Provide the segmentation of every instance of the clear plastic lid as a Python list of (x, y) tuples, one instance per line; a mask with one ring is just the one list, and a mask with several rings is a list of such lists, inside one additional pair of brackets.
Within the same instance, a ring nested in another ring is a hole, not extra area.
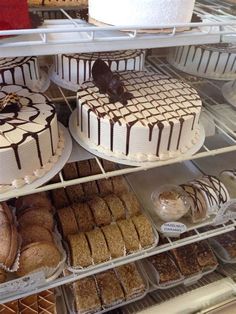
[(162, 186), (151, 194), (151, 198), (153, 203), (155, 212), (162, 220), (166, 222), (179, 220), (182, 217), (190, 210), (190, 203), (189, 198), (186, 192), (179, 186), (175, 185), (168, 184)]

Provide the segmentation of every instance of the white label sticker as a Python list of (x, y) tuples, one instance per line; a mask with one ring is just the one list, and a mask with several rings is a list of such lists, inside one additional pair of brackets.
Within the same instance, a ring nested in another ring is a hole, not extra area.
[(216, 215), (212, 223), (212, 225), (216, 226), (227, 222), (230, 220), (232, 220), (236, 219), (236, 199), (231, 199), (231, 200), (221, 206)]
[(166, 234), (171, 234), (169, 235), (177, 236), (185, 232), (186, 232), (187, 228), (185, 224), (178, 222), (168, 222), (161, 225), (161, 231)]

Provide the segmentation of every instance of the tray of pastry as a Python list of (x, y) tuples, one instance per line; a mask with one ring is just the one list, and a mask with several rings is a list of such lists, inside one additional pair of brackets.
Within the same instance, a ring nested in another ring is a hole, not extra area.
[(202, 241), (197, 243), (188, 245), (166, 252), (164, 252), (148, 258), (143, 261), (143, 265), (153, 289), (168, 289), (182, 284), (185, 285), (193, 285), (205, 275), (215, 271), (218, 265), (217, 260), (207, 241)]
[[(90, 268), (104, 267), (112, 263), (134, 256), (138, 256), (158, 245), (159, 236), (151, 220), (143, 210), (138, 200), (123, 177), (117, 177), (89, 182), (63, 189), (52, 191), (53, 202), (57, 209), (57, 218), (59, 229), (61, 232), (66, 250), (68, 254), (68, 269), (72, 272), (80, 273)], [(89, 174), (96, 174), (100, 170), (95, 160), (93, 159), (67, 164), (63, 171), (63, 176), (67, 179), (74, 179), (76, 176), (83, 177)], [(109, 162), (103, 161), (103, 165), (106, 171), (113, 170), (114, 164)]]
[(149, 284), (145, 273), (141, 264), (137, 262), (128, 264), (105, 271), (96, 275), (87, 277), (77, 281), (72, 284), (63, 286), (65, 296), (65, 300), (68, 308), (69, 313), (74, 314), (78, 313), (82, 314), (97, 313), (103, 313), (114, 309), (118, 307), (123, 306), (141, 299), (146, 295), (149, 289)]
[(66, 306), (63, 298), (61, 289), (58, 286), (58, 288), (46, 290), (37, 294), (34, 294), (20, 299), (5, 303), (6, 304), (0, 304), (0, 313), (4, 314), (8, 313), (17, 314), (31, 313), (38, 314), (42, 313), (53, 314), (62, 314), (66, 313)]
[(220, 261), (224, 263), (228, 263), (232, 264), (236, 263), (236, 230), (208, 239), (208, 241), (210, 244), (215, 254), (219, 260)]
[[(66, 253), (62, 245), (60, 235), (57, 230), (53, 216), (54, 214), (54, 209), (47, 194), (45, 193), (39, 193), (39, 194), (24, 196), (14, 200), (9, 201), (10, 207), (4, 202), (0, 204), (1, 233), (0, 237), (1, 241), (0, 268), (0, 296), (17, 292), (17, 288), (21, 288), (23, 292), (28, 291), (39, 285), (55, 279), (61, 274), (65, 266), (66, 258)], [(20, 240), (20, 247), (17, 251), (18, 247), (15, 242), (19, 238)], [(11, 234), (5, 227), (11, 225)], [(15, 219), (11, 219), (14, 213)]]

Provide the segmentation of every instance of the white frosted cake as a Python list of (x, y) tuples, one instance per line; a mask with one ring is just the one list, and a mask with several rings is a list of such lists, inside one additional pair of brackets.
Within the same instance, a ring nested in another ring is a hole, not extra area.
[(128, 71), (119, 73), (119, 76), (124, 85), (125, 90), (133, 94), (133, 98), (127, 101), (127, 105), (117, 100), (113, 104), (107, 94), (100, 93), (98, 87), (92, 82), (85, 82), (81, 87), (77, 93), (77, 135), (81, 140), (92, 148), (107, 155), (122, 159), (126, 159), (136, 161), (155, 161), (155, 160), (172, 158), (188, 152), (199, 140), (199, 119), (202, 103), (196, 91), (187, 84), (175, 79), (151, 73), (143, 72)]
[(0, 58), (0, 83), (7, 84), (16, 84), (26, 86), (34, 91), (44, 92), (48, 88), (50, 83), (49, 79), (46, 75), (39, 67), (37, 57), (18, 57), (14, 58)]
[(98, 0), (89, 0), (89, 17), (93, 20), (107, 24), (121, 26), (152, 26), (150, 27), (180, 23), (187, 23), (191, 21), (195, 0)]
[[(224, 97), (227, 101), (229, 103), (233, 106), (236, 107), (236, 80), (229, 82), (224, 84), (222, 88), (222, 93)], [(235, 119), (234, 121), (234, 125), (233, 129), (235, 129)], [(234, 115), (235, 111), (233, 114)], [(232, 116), (231, 117), (232, 119)]]
[(0, 193), (4, 192), (12, 188), (19, 188), (25, 184), (29, 184), (49, 171), (61, 155), (64, 144), (63, 135), (59, 133), (58, 129), (57, 116), (53, 105), (43, 94), (31, 92), (28, 88), (17, 85), (1, 85), (0, 88)]
[(219, 80), (231, 80), (236, 79), (236, 46), (229, 44), (220, 44), (216, 45), (189, 46), (174, 47), (170, 49), (167, 59), (169, 63), (179, 70), (192, 75), (207, 78)]
[(99, 58), (106, 62), (109, 67), (112, 71), (118, 71), (135, 70), (139, 71), (144, 69), (143, 68), (145, 57), (145, 50), (128, 50), (124, 51), (104, 52), (91, 53), (75, 54), (63, 54), (54, 56), (54, 63), (51, 72), (51, 80), (58, 85), (71, 90), (77, 91), (80, 85), (91, 78), (91, 70), (93, 65), (95, 61)]

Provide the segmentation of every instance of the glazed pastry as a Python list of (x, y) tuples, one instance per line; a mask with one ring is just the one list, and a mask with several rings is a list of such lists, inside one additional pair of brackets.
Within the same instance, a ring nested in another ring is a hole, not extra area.
[(98, 264), (102, 262), (108, 261), (110, 259), (110, 255), (107, 247), (105, 238), (101, 230), (100, 229), (96, 229), (94, 230), (86, 233), (86, 234), (91, 250), (94, 264)]
[(97, 183), (100, 195), (104, 196), (109, 194), (113, 192), (113, 187), (111, 179), (107, 178), (109, 179), (103, 179), (97, 180)]
[(125, 245), (121, 232), (119, 228), (116, 224), (112, 224), (102, 227), (102, 230), (104, 234), (108, 248), (110, 252), (112, 258), (115, 258), (120, 257), (125, 255)]
[(49, 230), (52, 231), (54, 226), (54, 223), (52, 214), (43, 208), (39, 208), (33, 207), (35, 208), (31, 208), (24, 210), (24, 211), (18, 219), (19, 226), (22, 228), (26, 227), (26, 226), (34, 224), (36, 225), (43, 226)]
[(67, 186), (66, 189), (66, 193), (70, 202), (71, 203), (75, 203), (81, 201), (81, 200), (84, 196), (84, 193), (83, 188), (81, 184), (76, 184), (78, 185)]
[(71, 234), (75, 234), (79, 232), (78, 226), (76, 220), (73, 209), (70, 207), (66, 207), (58, 210), (57, 213), (60, 224), (60, 225), (64, 238)]
[(126, 218), (125, 209), (122, 202), (119, 197), (118, 198), (115, 194), (112, 194), (105, 196), (103, 199), (106, 203), (109, 208), (110, 211), (112, 215), (113, 220), (116, 221)]
[(141, 210), (141, 207), (135, 195), (131, 192), (124, 192), (120, 194), (119, 195), (120, 199), (121, 199), (126, 210), (126, 215), (127, 217), (131, 217), (139, 214)]
[(84, 203), (75, 203), (70, 207), (72, 207), (74, 212), (78, 227), (80, 232), (84, 232), (93, 230), (95, 226), (95, 224), (92, 213), (88, 204)]
[(200, 273), (202, 271), (201, 270), (198, 263), (195, 246), (194, 244), (190, 244), (188, 245), (183, 246), (185, 247), (180, 247), (172, 250), (171, 253), (173, 254), (176, 263), (181, 272), (185, 277), (189, 277)]
[(76, 163), (72, 163), (74, 162), (71, 163), (67, 163), (64, 167), (62, 171), (63, 172), (63, 176), (65, 180), (72, 180), (78, 178), (78, 175)]
[(105, 308), (120, 303), (124, 300), (124, 294), (122, 290), (122, 288), (113, 270), (109, 270), (107, 271), (96, 275), (96, 278), (102, 302), (102, 304)]
[(114, 194), (119, 194), (127, 191), (127, 185), (125, 180), (123, 176), (115, 176), (117, 177), (112, 177), (111, 180), (112, 180), (113, 190)]
[(198, 263), (202, 270), (209, 269), (216, 267), (218, 264), (217, 260), (212, 250), (207, 242), (208, 241), (201, 241), (197, 243), (196, 244), (196, 251), (197, 259)]
[(69, 206), (69, 200), (67, 196), (64, 188), (61, 188), (53, 190), (51, 192), (53, 203), (56, 209), (63, 208)]
[(92, 211), (96, 225), (99, 226), (107, 225), (111, 223), (112, 222), (112, 218), (108, 207), (105, 201), (101, 198), (97, 196), (94, 196), (88, 203), (89, 206)]
[(79, 280), (77, 281), (73, 284), (75, 299), (76, 310), (80, 313), (91, 313), (99, 311), (101, 308), (101, 303), (98, 294), (94, 277), (90, 276)]
[(88, 160), (85, 160), (77, 162), (77, 168), (79, 173), (79, 177), (86, 177), (92, 175), (90, 165)]
[(134, 224), (133, 224), (131, 219), (126, 219), (128, 220), (121, 220), (117, 222), (117, 224), (119, 227), (121, 231), (125, 244), (126, 251), (127, 253), (131, 253), (139, 250), (140, 249), (140, 245), (137, 232), (136, 231)]
[(19, 276), (23, 276), (35, 271), (45, 267), (50, 267), (54, 268), (58, 265), (61, 260), (61, 255), (59, 251), (55, 245), (53, 243), (49, 242), (45, 242), (41, 241), (43, 242), (38, 242), (30, 244), (24, 247), (21, 252), (19, 263), (19, 267), (16, 273)]
[(180, 280), (182, 276), (178, 268), (171, 257), (167, 254), (169, 253), (164, 252), (148, 258), (148, 260), (153, 266), (157, 272), (157, 280), (158, 284), (163, 285), (161, 284), (166, 284)]
[(29, 225), (23, 228), (20, 228), (19, 233), (21, 237), (22, 241), (22, 245), (23, 247), (29, 244), (36, 242), (44, 241), (53, 242), (53, 237), (52, 232), (42, 226), (31, 224), (33, 225)]
[(138, 234), (140, 243), (141, 243), (142, 248), (146, 248), (151, 246), (154, 244), (155, 240), (155, 239), (152, 226), (150, 222), (146, 216), (142, 214), (133, 217), (132, 220)]
[(143, 280), (139, 273), (135, 264), (134, 263), (130, 263), (116, 268), (115, 269), (117, 276), (121, 282), (126, 299), (127, 300), (131, 299), (140, 294), (144, 293), (146, 288)]
[(84, 233), (78, 233), (80, 234), (69, 235), (67, 238), (70, 250), (71, 260), (71, 265), (74, 267), (87, 267), (91, 265), (92, 265), (92, 259), (88, 242)]

